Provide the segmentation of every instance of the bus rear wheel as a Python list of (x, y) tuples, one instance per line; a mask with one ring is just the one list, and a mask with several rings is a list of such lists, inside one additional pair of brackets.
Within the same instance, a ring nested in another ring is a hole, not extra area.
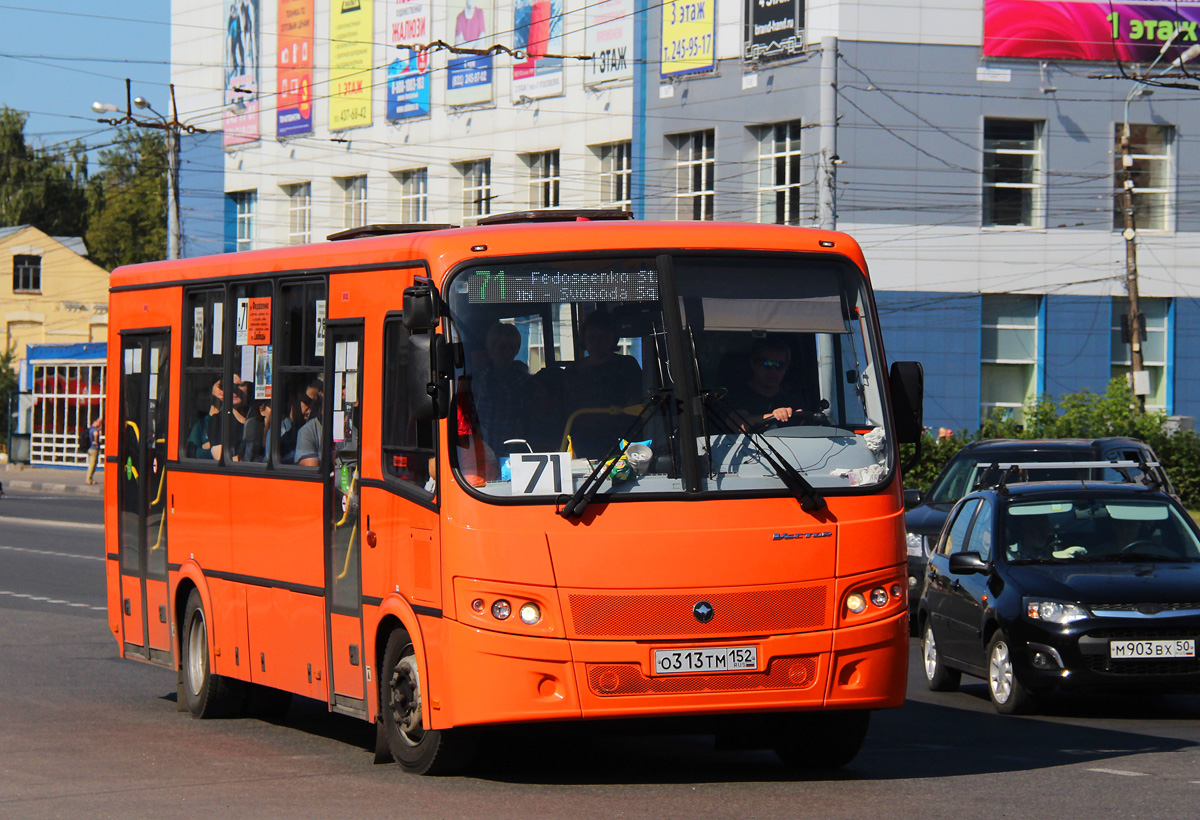
[(850, 763), (861, 749), (869, 726), (870, 712), (866, 710), (782, 714), (775, 728), (774, 751), (786, 765), (800, 769), (828, 769), (839, 768)]
[(244, 688), (240, 681), (231, 680), (211, 672), (209, 664), (208, 633), (207, 622), (199, 591), (193, 588), (188, 597), (181, 635), (182, 694), (188, 710), (193, 717), (202, 719), (233, 716), (241, 711), (245, 697)]
[(460, 771), (470, 763), (476, 748), (476, 735), (468, 729), (436, 730), (423, 728), (424, 699), (421, 690), (418, 663), (411, 640), (405, 630), (395, 630), (389, 637), (384, 654), (380, 684), (381, 719), (389, 750), (404, 771), (416, 774), (451, 774)]

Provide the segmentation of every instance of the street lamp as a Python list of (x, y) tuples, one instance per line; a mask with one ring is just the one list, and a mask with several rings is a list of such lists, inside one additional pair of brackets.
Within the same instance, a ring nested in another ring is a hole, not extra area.
[[(140, 96), (131, 100), (130, 80), (126, 78), (126, 93), (127, 99), (124, 117), (102, 118), (98, 122), (116, 126), (130, 124), (145, 128), (155, 128), (165, 132), (167, 143), (168, 173), (167, 187), (168, 235), (167, 259), (179, 259), (181, 236), (179, 202), (179, 135), (182, 130), (188, 133), (205, 133), (203, 129), (179, 122), (175, 104), (174, 85), (170, 85), (170, 90), (172, 117), (169, 119), (155, 110), (147, 100)], [(118, 107), (110, 103), (94, 102), (91, 108), (98, 114), (121, 111)], [(151, 119), (135, 117), (132, 112), (134, 106), (142, 110), (148, 110), (155, 118)]]
[[(1146, 83), (1155, 67), (1186, 29), (1179, 27), (1162, 45), (1157, 56), (1140, 76), (1133, 76), (1134, 84), (1125, 98), (1123, 110), (1123, 126), (1120, 144), (1122, 172), (1122, 187), (1118, 194), (1123, 215), (1123, 235), (1126, 250), (1125, 281), (1128, 297), (1128, 327), (1131, 355), (1131, 384), (1138, 401), (1139, 409), (1144, 412), (1146, 395), (1149, 391), (1149, 379), (1145, 376), (1143, 342), (1144, 326), (1140, 310), (1136, 247), (1137, 232), (1133, 197), (1134, 189), (1133, 168), (1134, 162), (1131, 149), (1131, 132), (1129, 118), (1129, 104), (1136, 97), (1149, 97), (1154, 91)], [(1164, 73), (1172, 68), (1177, 68), (1200, 54), (1200, 45), (1193, 45), (1158, 73)]]

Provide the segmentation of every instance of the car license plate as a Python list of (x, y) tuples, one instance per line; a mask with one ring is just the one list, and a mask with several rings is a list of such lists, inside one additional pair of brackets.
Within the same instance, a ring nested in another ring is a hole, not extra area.
[(668, 649), (654, 650), (654, 673), (660, 675), (694, 673), (706, 673), (755, 671), (757, 667), (757, 648), (753, 646), (741, 646), (737, 647), (715, 647)]
[(1114, 640), (1110, 642), (1110, 658), (1115, 659), (1181, 658), (1190, 658), (1195, 657), (1195, 639), (1178, 639), (1176, 640)]

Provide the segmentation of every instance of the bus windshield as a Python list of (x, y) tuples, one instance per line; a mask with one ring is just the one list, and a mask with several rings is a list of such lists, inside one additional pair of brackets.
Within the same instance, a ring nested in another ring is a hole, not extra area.
[(471, 267), (457, 273), (447, 287), (452, 339), (461, 351), (455, 374), (456, 463), (464, 480), (491, 496), (531, 498), (571, 494), (599, 467), (602, 494), (772, 492), (795, 488), (785, 473), (794, 472), (820, 493), (877, 484), (889, 477), (893, 447), (888, 443), (875, 327), (862, 273), (840, 257), (735, 255), (718, 255), (522, 261)]

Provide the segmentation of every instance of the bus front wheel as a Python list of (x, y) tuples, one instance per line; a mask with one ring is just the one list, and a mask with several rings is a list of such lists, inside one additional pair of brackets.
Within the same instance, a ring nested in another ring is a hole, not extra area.
[(461, 770), (469, 764), (476, 746), (474, 733), (464, 729), (446, 730), (425, 729), (423, 723), (424, 700), (421, 690), (418, 662), (412, 642), (404, 630), (395, 630), (389, 637), (384, 655), (380, 683), (381, 718), (389, 750), (404, 771), (416, 774), (450, 774)]
[(213, 673), (210, 668), (207, 620), (198, 589), (193, 589), (188, 597), (181, 635), (182, 694), (189, 712), (196, 718), (228, 717), (238, 713), (243, 705), (245, 693), (241, 683)]
[(865, 739), (869, 724), (870, 713), (867, 709), (788, 714), (776, 723), (774, 750), (784, 763), (791, 767), (803, 769), (830, 769), (845, 766), (858, 754)]

